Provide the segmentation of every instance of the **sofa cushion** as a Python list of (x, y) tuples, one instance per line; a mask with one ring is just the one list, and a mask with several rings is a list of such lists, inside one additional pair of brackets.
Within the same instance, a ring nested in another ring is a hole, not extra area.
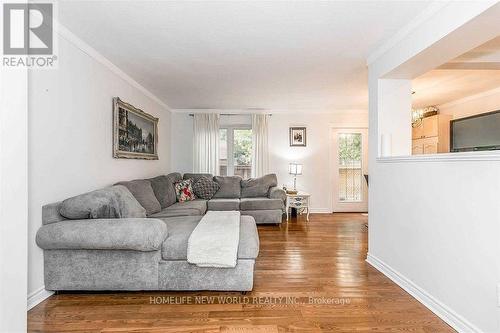
[(140, 204), (132, 194), (125, 186), (117, 185), (97, 190), (66, 199), (59, 205), (59, 214), (69, 219), (80, 219), (117, 218), (136, 218), (146, 217), (146, 211)]
[(122, 219), (102, 219), (73, 221), (67, 220), (42, 226), (37, 233), (36, 238), (36, 242), (42, 249), (49, 250), (63, 250), (67, 249), (82, 250), (121, 250), (152, 251), (159, 250), (163, 242), (167, 238), (168, 232), (167, 227), (163, 221), (157, 219), (141, 218), (124, 218)]
[(199, 213), (199, 215), (203, 215), (206, 213), (207, 209), (207, 200), (198, 199), (196, 200), (184, 202), (178, 202), (167, 208), (167, 210), (174, 211), (174, 210), (189, 209), (197, 210)]
[[(162, 258), (165, 260), (187, 260), (188, 239), (194, 229), (202, 217), (185, 217), (169, 218), (161, 219), (167, 224), (168, 236), (164, 241), (162, 245)], [(238, 249), (238, 259), (254, 259), (258, 256), (259, 250), (259, 239), (255, 221), (252, 216), (241, 216), (240, 229), (240, 239)]]
[(176, 194), (174, 186), (174, 183), (183, 179), (180, 173), (171, 173), (171, 174), (159, 176), (154, 178), (149, 179), (155, 195), (160, 204), (161, 208), (165, 208), (175, 203), (176, 201)]
[(173, 217), (194, 216), (200, 216), (199, 211), (194, 209), (185, 209), (171, 210), (163, 209), (163, 210), (150, 216), (152, 218), (162, 218)]
[(207, 210), (207, 200), (196, 200), (183, 202), (178, 202), (168, 207), (157, 213), (149, 216), (155, 218), (167, 217), (184, 216), (200, 216), (205, 214)]
[(272, 199), (280, 199), (284, 204), (286, 201), (286, 197), (287, 197), (286, 193), (282, 188), (275, 186), (276, 187), (271, 187), (269, 190), (268, 197)]
[(191, 201), (196, 199), (192, 186), (192, 179), (188, 179), (186, 180), (182, 180), (174, 184), (175, 189), (176, 193), (176, 197), (178, 202), (182, 202)]
[(204, 178), (212, 179), (213, 177), (213, 175), (208, 173), (186, 173), (183, 175), (183, 179), (191, 179), (193, 180), (193, 184), (197, 182), (201, 177), (206, 177)]
[(213, 198), (240, 198), (241, 192), (241, 185), (240, 185), (242, 178), (239, 176), (215, 176), (213, 180), (220, 185), (220, 189), (216, 192)]
[(208, 210), (213, 211), (222, 211), (239, 210), (240, 204), (240, 199), (225, 199), (221, 198), (219, 199), (212, 199), (207, 202), (207, 206)]
[(247, 210), (270, 210), (277, 209), (281, 210), (283, 207), (283, 201), (279, 199), (273, 199), (265, 198), (259, 197), (261, 198), (242, 198), (240, 201), (240, 210), (244, 211)]
[(200, 177), (197, 182), (193, 185), (193, 190), (197, 198), (199, 198), (207, 200), (211, 199), (214, 195), (219, 189), (220, 188), (219, 184), (214, 181), (211, 179), (204, 177)]
[(158, 200), (155, 195), (150, 181), (145, 179), (137, 179), (139, 180), (126, 181), (117, 183), (116, 185), (122, 185), (128, 188), (132, 194), (142, 206), (146, 209), (146, 213), (148, 216), (155, 213), (159, 212), (161, 210), (161, 206)]
[(283, 212), (280, 210), (275, 209), (271, 210), (253, 210), (241, 211), (241, 214), (247, 216), (245, 215), (251, 216), (254, 218), (257, 224), (278, 224), (282, 223), (282, 216)]
[[(66, 220), (66, 218), (60, 214), (60, 209), (62, 205), (62, 202), (54, 202), (56, 203), (52, 203), (42, 206), (42, 225), (59, 222), (65, 220)], [(143, 207), (137, 202), (137, 203), (143, 211), (145, 216), (145, 211)], [(131, 194), (129, 196), (133, 197)]]
[(270, 188), (276, 186), (277, 186), (277, 178), (275, 174), (269, 174), (262, 177), (256, 178), (252, 178), (245, 180), (241, 180), (241, 198), (262, 197), (267, 197)]

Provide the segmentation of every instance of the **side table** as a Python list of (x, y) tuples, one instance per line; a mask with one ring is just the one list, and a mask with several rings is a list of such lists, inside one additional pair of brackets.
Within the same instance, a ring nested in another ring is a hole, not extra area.
[(309, 215), (310, 207), (309, 209), (310, 199), (310, 194), (300, 191), (296, 194), (287, 194), (286, 205), (286, 215), (287, 221), (289, 220), (290, 208), (295, 208), (298, 210), (307, 210), (307, 213), (306, 220), (309, 221)]

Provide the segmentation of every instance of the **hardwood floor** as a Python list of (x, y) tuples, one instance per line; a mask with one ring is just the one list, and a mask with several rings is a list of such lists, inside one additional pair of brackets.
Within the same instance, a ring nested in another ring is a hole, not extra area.
[[(234, 292), (137, 292), (115, 293), (61, 294), (51, 297), (28, 312), (28, 327), (31, 332), (246, 332), (370, 332), (415, 332), (419, 333), (444, 332), (455, 332), (449, 326), (378, 271), (365, 262), (367, 243), (366, 217), (359, 214), (312, 214), (308, 223), (302, 216), (280, 226), (259, 226), (261, 245), (255, 269), (254, 290), (245, 295)], [(166, 301), (185, 303), (189, 300), (195, 303), (195, 296), (206, 296), (205, 301), (213, 300), (214, 304), (166, 304)], [(227, 296), (236, 298), (221, 298), (220, 301), (235, 300), (234, 304), (220, 304), (218, 296)], [(166, 296), (176, 296), (170, 299)]]

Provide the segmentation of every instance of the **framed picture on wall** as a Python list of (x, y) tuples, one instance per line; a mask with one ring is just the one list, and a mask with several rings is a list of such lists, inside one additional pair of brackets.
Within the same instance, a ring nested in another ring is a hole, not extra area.
[(158, 142), (158, 123), (159, 119), (121, 100), (117, 96), (113, 100), (113, 158), (125, 158), (158, 160), (157, 148)]
[(306, 145), (306, 127), (290, 127), (289, 130), (289, 137), (290, 145), (291, 147), (296, 146), (305, 147)]

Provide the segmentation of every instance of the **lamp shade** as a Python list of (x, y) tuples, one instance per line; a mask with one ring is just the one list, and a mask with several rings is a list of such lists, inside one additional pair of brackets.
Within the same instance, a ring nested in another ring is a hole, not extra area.
[(289, 163), (289, 174), (296, 175), (301, 175), (302, 173), (302, 164), (294, 163)]

